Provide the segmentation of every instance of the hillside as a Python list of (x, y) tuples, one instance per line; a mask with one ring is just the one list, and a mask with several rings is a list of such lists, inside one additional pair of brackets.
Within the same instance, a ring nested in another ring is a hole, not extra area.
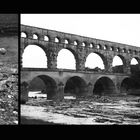
[(5, 55), (1, 55), (0, 53), (0, 63), (14, 64), (18, 64), (18, 37), (16, 36), (12, 36), (10, 37), (0, 37), (0, 48), (5, 48), (7, 51)]
[(18, 123), (18, 15), (14, 14), (0, 14), (0, 48), (4, 48), (6, 51), (6, 53), (0, 53), (0, 125), (10, 125), (8, 124), (17, 125)]
[(18, 14), (0, 14), (0, 36), (7, 35), (11, 35), (19, 33), (18, 32)]
[(0, 14), (0, 23), (1, 25), (6, 23), (11, 24), (16, 23), (17, 25), (18, 21), (18, 14)]

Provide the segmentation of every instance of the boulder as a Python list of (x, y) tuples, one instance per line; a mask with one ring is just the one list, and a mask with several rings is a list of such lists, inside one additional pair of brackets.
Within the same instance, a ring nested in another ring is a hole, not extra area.
[(6, 51), (7, 52), (5, 48), (0, 48), (0, 54), (4, 55), (5, 53), (6, 55)]

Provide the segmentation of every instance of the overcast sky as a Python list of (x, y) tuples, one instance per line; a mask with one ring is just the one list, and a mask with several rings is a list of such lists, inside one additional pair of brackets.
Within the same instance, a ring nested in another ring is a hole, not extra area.
[(94, 38), (112, 41), (120, 43), (131, 44), (129, 45), (139, 46), (140, 48), (140, 14), (21, 14), (21, 24), (23, 24), (40, 27), (48, 29), (56, 30), (69, 33), (81, 35)]
[(93, 38), (111, 41), (135, 46), (140, 47), (140, 14), (21, 14), (21, 24), (22, 24), (44, 28), (69, 33), (80, 35)]

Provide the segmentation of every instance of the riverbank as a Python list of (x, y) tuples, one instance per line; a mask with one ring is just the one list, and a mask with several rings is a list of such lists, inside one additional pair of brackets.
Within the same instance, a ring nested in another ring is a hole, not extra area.
[(6, 50), (6, 52), (4, 55), (0, 54), (0, 125), (17, 125), (18, 123), (18, 37), (16, 36), (7, 36), (3, 37), (0, 37), (0, 46)]
[(132, 96), (128, 95), (130, 96), (93, 96), (88, 98), (82, 97), (75, 99), (65, 99), (61, 102), (60, 103), (56, 103), (51, 101), (46, 101), (46, 98), (42, 98), (32, 99), (29, 100), (26, 105), (21, 105), (21, 124), (45, 124), (45, 125), (49, 124), (53, 124), (74, 125), (110, 125), (114, 124), (123, 125), (136, 125), (140, 124), (140, 97), (138, 96)]

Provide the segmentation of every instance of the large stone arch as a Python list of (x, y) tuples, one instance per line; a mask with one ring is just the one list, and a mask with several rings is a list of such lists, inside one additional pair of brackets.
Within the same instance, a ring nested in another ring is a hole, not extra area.
[[(62, 57), (58, 55), (62, 52), (60, 51), (67, 50), (68, 51), (73, 55), (75, 63), (75, 68), (73, 69), (76, 69), (76, 65), (78, 60), (78, 56), (74, 50), (70, 48), (62, 48), (58, 50), (57, 53), (57, 69), (58, 67), (58, 57)], [(67, 55), (67, 53), (65, 57), (66, 59)], [(66, 60), (65, 59), (65, 61), (66, 61)]]
[(114, 84), (113, 80), (112, 80), (108, 77), (104, 77), (106, 76), (102, 77), (99, 77), (101, 78), (97, 79), (94, 85), (93, 92), (93, 94), (104, 95), (111, 94), (115, 94), (116, 92), (115, 84)]
[(116, 55), (117, 56), (122, 60), (123, 65), (126, 65), (126, 59), (123, 55), (117, 54), (113, 56), (113, 60), (114, 59)]
[(29, 87), (30, 91), (43, 91), (45, 88), (46, 87), (44, 81), (38, 76), (37, 76), (31, 80), (30, 83)]
[[(49, 56), (46, 49), (43, 45), (41, 45), (36, 43), (32, 43), (30, 44), (26, 44), (24, 47), (23, 51), (21, 55), (21, 57), (22, 61), (21, 59), (23, 65), (23, 56), (25, 52), (25, 51), (28, 47), (33, 46), (39, 48), (44, 52), (45, 56), (45, 57), (47, 61)], [(46, 63), (46, 69), (48, 66), (48, 64), (46, 60)]]
[(122, 62), (122, 65), (116, 66), (113, 67), (113, 72), (118, 73), (122, 73), (126, 72), (127, 66), (127, 61), (125, 57), (123, 55), (117, 54), (118, 55), (114, 55), (112, 63), (113, 65), (114, 59), (116, 56), (119, 57)]
[(74, 77), (70, 77), (66, 82), (64, 88), (64, 93), (67, 94), (73, 94), (77, 96), (80, 96), (86, 94), (85, 92), (86, 90), (87, 85), (85, 81), (85, 80), (78, 76), (72, 76)]
[[(130, 68), (131, 74), (135, 74), (135, 73), (139, 72), (140, 68), (140, 58), (135, 56), (133, 57), (131, 57), (130, 62)], [(138, 64), (133, 64), (131, 63), (133, 58), (134, 59), (136, 60)]]
[(135, 58), (140, 66), (140, 58), (136, 56), (133, 57), (132, 56), (130, 62), (134, 57), (134, 60)]
[(102, 60), (104, 65), (104, 69), (106, 69), (108, 65), (108, 62), (106, 57), (103, 53), (95, 51), (91, 51), (87, 53), (85, 57), (86, 57), (87, 60), (87, 57), (91, 54), (97, 54)]
[(27, 42), (25, 40), (23, 50), (24, 51), (28, 46), (33, 45), (40, 47), (47, 55), (47, 50), (45, 46), (45, 45), (39, 43), (35, 41), (31, 41), (31, 39), (29, 42), (29, 38)]
[(49, 100), (53, 100), (51, 99), (56, 98), (57, 92), (57, 84), (55, 80), (51, 77), (47, 75), (39, 75), (37, 76), (32, 78), (32, 80), (30, 80), (29, 85), (29, 90), (28, 88), (29, 92), (31, 89), (30, 88), (33, 80), (37, 77), (38, 77), (44, 82), (45, 86), (45, 88), (41, 91), (44, 91), (42, 92), (47, 94), (47, 99)]
[(140, 85), (138, 81), (136, 81), (138, 80), (131, 77), (126, 77), (128, 78), (124, 78), (121, 82), (120, 87), (120, 92), (124, 94), (138, 94), (136, 93), (140, 91)]
[(125, 56), (118, 54), (117, 57), (118, 55), (121, 59), (124, 65), (126, 65), (126, 60)]

